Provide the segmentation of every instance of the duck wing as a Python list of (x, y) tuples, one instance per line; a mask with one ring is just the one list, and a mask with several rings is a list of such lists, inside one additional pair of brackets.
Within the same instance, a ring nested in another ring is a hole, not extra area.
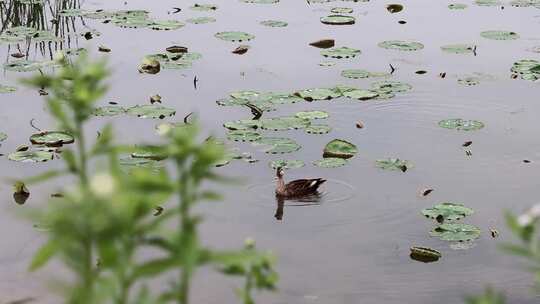
[(301, 179), (292, 181), (285, 185), (285, 188), (288, 193), (293, 194), (303, 194), (308, 193), (315, 192), (321, 184), (322, 184), (327, 181), (321, 178), (316, 178), (318, 179)]

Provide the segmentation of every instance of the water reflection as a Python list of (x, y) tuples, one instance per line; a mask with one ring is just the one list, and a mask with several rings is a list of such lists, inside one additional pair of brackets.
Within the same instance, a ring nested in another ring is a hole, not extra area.
[(285, 201), (288, 201), (287, 206), (297, 206), (295, 207), (321, 205), (321, 200), (324, 195), (324, 193), (317, 192), (317, 193), (300, 198), (294, 199), (285, 199), (282, 197), (276, 196), (276, 209), (274, 217), (279, 221), (283, 220), (284, 213)]

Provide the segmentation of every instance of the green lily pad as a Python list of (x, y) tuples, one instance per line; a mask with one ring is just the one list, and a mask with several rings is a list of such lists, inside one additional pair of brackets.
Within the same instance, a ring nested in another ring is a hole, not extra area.
[(471, 241), (479, 237), (481, 233), (481, 230), (475, 226), (466, 224), (458, 223), (446, 223), (438, 226), (433, 229), (430, 233), (431, 236), (439, 238), (444, 241), (459, 242)]
[(307, 119), (289, 116), (284, 116), (286, 117), (266, 118), (260, 120), (261, 124), (261, 128), (265, 130), (281, 131), (290, 130), (301, 129), (305, 128), (310, 125), (310, 121)]
[(55, 36), (54, 33), (47, 31), (37, 31), (28, 36), (34, 42), (58, 42), (62, 41), (62, 39), (58, 37)]
[(17, 87), (12, 86), (0, 85), (0, 94), (4, 94), (16, 92), (17, 91)]
[(299, 150), (302, 147), (293, 140), (288, 138), (270, 137), (263, 137), (253, 143), (259, 145), (269, 146), (269, 148), (264, 151), (269, 154), (278, 154), (291, 153)]
[(131, 153), (131, 157), (134, 158), (141, 158), (160, 161), (166, 158), (167, 158), (162, 148), (158, 146), (153, 146), (147, 145), (145, 146), (137, 146), (135, 151)]
[(356, 90), (351, 90), (344, 93), (343, 96), (354, 99), (361, 100), (367, 100), (372, 99), (378, 96), (379, 95), (376, 91), (359, 89), (354, 89)]
[(134, 16), (132, 17), (123, 17), (115, 16), (112, 21), (112, 23), (119, 27), (124, 28), (130, 28), (134, 29), (141, 28), (145, 28), (153, 24), (153, 21), (148, 19), (145, 17)]
[(284, 169), (295, 169), (300, 168), (305, 166), (304, 162), (300, 160), (287, 160), (279, 159), (281, 160), (276, 160), (269, 162), (269, 166), (273, 169), (281, 168)]
[(438, 123), (440, 127), (444, 128), (451, 129), (466, 131), (470, 131), (482, 129), (485, 126), (482, 122), (474, 120), (452, 119), (446, 119), (448, 120), (443, 120)]
[(509, 31), (503, 31), (494, 30), (490, 31), (484, 31), (479, 34), (484, 38), (494, 40), (515, 40), (520, 38), (519, 34)]
[(273, 27), (284, 27), (288, 26), (288, 23), (283, 21), (275, 20), (264, 20), (266, 21), (261, 21), (260, 24), (264, 26)]
[(226, 41), (235, 42), (242, 42), (249, 41), (255, 38), (255, 36), (245, 32), (233, 31), (229, 31), (227, 32), (220, 32), (215, 34), (215, 37), (222, 40)]
[(503, 3), (498, 0), (475, 0), (475, 4), (479, 6), (498, 6), (503, 5), (501, 4)]
[(216, 19), (213, 17), (205, 16), (203, 17), (199, 17), (187, 19), (186, 22), (194, 24), (204, 24), (216, 22)]
[(261, 137), (260, 133), (254, 131), (248, 130), (232, 130), (227, 134), (227, 138), (232, 141), (251, 142), (261, 139)]
[(22, 162), (43, 162), (51, 160), (55, 157), (53, 153), (48, 151), (35, 150), (33, 151), (21, 151), (12, 153), (8, 155), (8, 159), (13, 161)]
[(350, 14), (354, 12), (353, 8), (345, 7), (335, 7), (331, 9), (330, 12), (334, 14)]
[(524, 59), (518, 61), (514, 63), (511, 69), (512, 73), (519, 75), (521, 79), (532, 81), (535, 81), (540, 78), (540, 61), (532, 59)]
[(31, 143), (37, 145), (42, 145), (55, 147), (73, 143), (75, 138), (70, 134), (66, 132), (58, 131), (45, 131), (35, 134), (31, 135), (30, 140)]
[(322, 61), (324, 62), (320, 62), (319, 65), (320, 66), (324, 67), (328, 67), (335, 66), (336, 64), (336, 62), (330, 61)]
[(301, 111), (303, 112), (298, 112), (294, 115), (297, 117), (303, 119), (313, 120), (314, 119), (325, 119), (329, 117), (329, 115), (327, 112), (323, 111)]
[(325, 134), (329, 133), (332, 129), (330, 126), (321, 124), (311, 124), (310, 126), (305, 129), (306, 133), (311, 134)]
[(324, 149), (323, 154), (323, 158), (340, 158), (347, 159), (351, 158), (356, 155), (358, 151), (357, 147), (353, 144), (344, 140), (338, 139), (334, 139), (327, 144)]
[(325, 49), (320, 52), (322, 56), (332, 58), (338, 59), (347, 58), (353, 58), (361, 54), (361, 50), (347, 47), (336, 47), (338, 48)]
[(441, 50), (448, 53), (461, 54), (474, 53), (474, 48), (475, 46), (471, 44), (453, 44), (449, 45), (441, 46)]
[(128, 158), (124, 158), (120, 159), (119, 164), (123, 167), (129, 170), (135, 169), (138, 168), (143, 168), (152, 169), (153, 171), (157, 171), (161, 170), (164, 166), (162, 162), (150, 159), (142, 158), (138, 158), (126, 157)]
[(394, 81), (379, 81), (371, 84), (372, 89), (380, 93), (380, 91), (385, 91), (393, 93), (401, 93), (409, 91), (412, 89), (412, 86), (408, 84), (402, 82)]
[(4, 68), (8, 71), (21, 72), (25, 72), (36, 71), (53, 65), (55, 64), (51, 61), (39, 61), (21, 60), (18, 60), (10, 62), (4, 64)]
[(104, 107), (99, 107), (94, 110), (93, 115), (98, 116), (113, 116), (117, 115), (124, 114), (126, 113), (126, 109), (122, 107), (118, 106), (102, 106)]
[(175, 30), (181, 28), (186, 25), (184, 23), (177, 20), (161, 20), (159, 21), (155, 21), (149, 25), (150, 29), (157, 30), (164, 30), (166, 31), (171, 30)]
[(314, 165), (318, 167), (325, 168), (334, 168), (341, 167), (347, 164), (348, 162), (347, 160), (340, 158), (334, 158), (330, 157), (328, 158), (324, 158), (320, 160), (314, 161), (313, 164)]
[(458, 203), (445, 202), (435, 205), (434, 207), (430, 208), (423, 209), (421, 212), (424, 216), (428, 218), (435, 219), (442, 216), (444, 220), (454, 221), (459, 220), (474, 213), (472, 209), (466, 207), (462, 204)]
[(0, 132), (0, 142), (5, 141), (8, 137), (8, 135), (6, 133)]
[(452, 10), (462, 10), (467, 8), (468, 6), (468, 5), (460, 3), (453, 3), (448, 5), (448, 8)]
[(163, 119), (166, 117), (174, 116), (177, 112), (173, 109), (167, 108), (163, 106), (157, 105), (139, 105), (128, 108), (126, 112), (127, 114), (136, 116), (142, 118)]
[(192, 9), (190, 10), (206, 12), (211, 11), (216, 11), (218, 8), (218, 6), (211, 4), (195, 4), (189, 8)]
[(351, 25), (355, 24), (355, 17), (352, 16), (335, 14), (336, 15), (331, 15), (324, 17), (323, 16), (320, 20), (323, 24), (332, 25)]
[(349, 70), (344, 70), (341, 72), (341, 76), (346, 78), (355, 79), (373, 78), (376, 77), (387, 77), (392, 75), (390, 73), (382, 72), (370, 72), (366, 70), (358, 69), (347, 69)]
[(381, 159), (376, 161), (376, 164), (379, 168), (387, 170), (392, 170), (405, 172), (406, 171), (414, 166), (410, 161), (398, 159), (399, 158), (389, 158), (387, 159)]
[(379, 47), (387, 49), (406, 51), (415, 51), (420, 50), (424, 48), (424, 44), (417, 42), (404, 41), (398, 40), (391, 40), (389, 41), (384, 41), (378, 44)]
[(458, 83), (462, 85), (469, 86), (474, 86), (480, 84), (480, 79), (477, 77), (462, 77), (457, 80)]
[(226, 122), (222, 125), (226, 128), (230, 130), (249, 130), (258, 129), (261, 125), (260, 121), (258, 120), (250, 120), (244, 119), (246, 120), (241, 120)]
[(304, 101), (305, 100), (301, 98), (292, 94), (272, 93), (271, 96), (270, 102), (273, 104), (293, 104), (295, 103)]
[(331, 89), (321, 88), (315, 88), (313, 89), (308, 89), (300, 91), (295, 93), (295, 95), (307, 101), (322, 100), (328, 100), (342, 96), (340, 95), (342, 94)]

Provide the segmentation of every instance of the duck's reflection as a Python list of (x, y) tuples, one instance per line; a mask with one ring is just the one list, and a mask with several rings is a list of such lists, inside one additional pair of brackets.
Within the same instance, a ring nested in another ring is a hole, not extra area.
[(281, 221), (284, 215), (284, 209), (285, 205), (290, 206), (296, 207), (307, 206), (320, 205), (323, 194), (318, 192), (317, 193), (299, 198), (293, 199), (285, 199), (282, 197), (276, 196), (276, 210), (274, 216), (276, 220)]

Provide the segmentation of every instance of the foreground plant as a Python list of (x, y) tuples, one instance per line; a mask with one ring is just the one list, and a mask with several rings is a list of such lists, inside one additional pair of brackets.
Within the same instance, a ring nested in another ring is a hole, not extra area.
[[(84, 126), (95, 109), (95, 104), (108, 90), (105, 82), (108, 72), (104, 62), (90, 62), (85, 56), (71, 64), (61, 59), (62, 69), (55, 75), (41, 75), (25, 81), (28, 84), (48, 91), (47, 101), (48, 109), (59, 124), (59, 129), (74, 136), (77, 150), (62, 149), (61, 154), (67, 169), (49, 172), (39, 177), (28, 179), (27, 183), (37, 182), (68, 173), (76, 178), (74, 184), (64, 187), (62, 195), (56, 195), (45, 209), (36, 211), (32, 216), (47, 228), (47, 241), (36, 254), (31, 265), (32, 270), (38, 269), (55, 257), (74, 275), (74, 279), (64, 285), (66, 303), (171, 303), (188, 304), (192, 276), (201, 265), (213, 265), (225, 274), (240, 275), (246, 277), (246, 283), (239, 293), (244, 304), (254, 303), (252, 293), (254, 289), (274, 289), (278, 276), (273, 270), (273, 256), (255, 250), (251, 241), (244, 249), (230, 252), (215, 251), (202, 245), (197, 231), (203, 217), (193, 213), (193, 207), (202, 201), (219, 199), (219, 195), (201, 185), (223, 181), (213, 171), (214, 165), (223, 158), (224, 152), (220, 144), (212, 140), (198, 140), (198, 127), (190, 125), (172, 128), (163, 134), (164, 144), (153, 147), (153, 152), (159, 154), (171, 166), (137, 167), (128, 171), (120, 165), (119, 155), (131, 151), (127, 148), (113, 145), (113, 132), (110, 126), (105, 127), (92, 147), (88, 146)], [(156, 291), (149, 290), (145, 284), (156, 280), (169, 280), (169, 286)], [(170, 176), (166, 167), (175, 169)], [(95, 166), (102, 169), (90, 172)], [(165, 210), (164, 203), (170, 204)]]

